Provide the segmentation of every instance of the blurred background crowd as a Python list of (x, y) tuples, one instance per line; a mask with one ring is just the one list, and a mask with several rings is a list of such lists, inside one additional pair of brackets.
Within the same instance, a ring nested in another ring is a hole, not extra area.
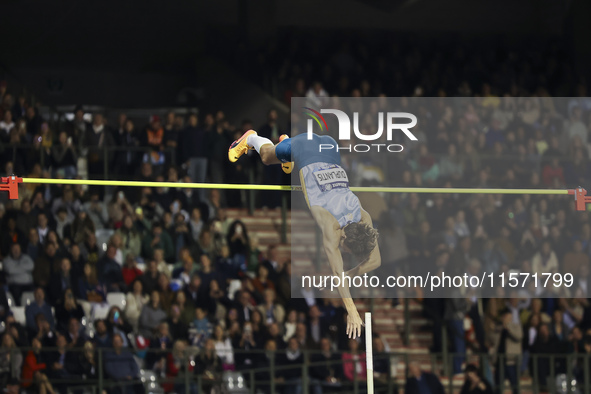
[[(281, 393), (302, 391), (301, 364), (310, 349), (310, 390), (319, 393), (342, 389), (365, 377), (363, 340), (348, 340), (344, 332), (345, 312), (339, 299), (323, 299), (322, 293), (307, 292), (303, 298), (291, 298), (291, 260), (276, 244), (258, 245), (256, 231), (241, 221), (249, 196), (243, 191), (183, 189), (184, 182), (281, 184), (291, 182), (278, 168), (263, 168), (253, 154), (230, 166), (226, 158), (229, 144), (250, 127), (274, 141), (291, 127), (276, 108), (233, 124), (226, 116), (223, 102), (215, 113), (176, 109), (141, 120), (117, 111), (97, 112), (78, 106), (68, 114), (46, 117), (30, 97), (2, 82), (0, 86), (0, 164), (4, 175), (178, 182), (177, 188), (131, 188), (109, 189), (67, 185), (25, 184), (20, 189), (18, 202), (1, 196), (0, 258), (1, 262), (0, 320), (4, 323), (0, 351), (0, 383), (41, 392), (66, 392), (68, 386), (58, 379), (82, 381), (98, 377), (97, 348), (102, 348), (104, 378), (130, 384), (108, 390), (142, 392), (141, 379), (147, 372), (163, 378), (202, 377), (206, 390), (215, 389), (223, 373), (271, 366), (272, 353), (281, 369), (276, 376), (257, 372), (257, 391), (269, 392), (268, 380), (275, 378)], [(303, 51), (301, 41), (289, 40), (247, 54), (255, 59), (243, 73), (288, 105), (292, 97), (305, 97), (316, 106), (342, 96), (363, 97), (400, 96), (399, 105), (429, 121), (418, 129), (420, 142), (389, 160), (389, 170), (374, 171), (381, 157), (366, 160), (343, 154), (344, 166), (361, 185), (564, 189), (588, 185), (591, 175), (589, 156), (591, 108), (586, 82), (575, 75), (570, 57), (557, 46), (532, 51), (467, 48), (433, 51), (428, 46), (395, 44), (378, 50), (355, 40), (326, 53), (317, 47)], [(464, 373), (463, 393), (490, 392), (505, 377), (514, 390), (522, 379), (535, 377), (542, 388), (569, 369), (581, 382), (588, 373), (580, 359), (566, 357), (591, 353), (591, 305), (588, 300), (591, 247), (591, 226), (588, 212), (576, 212), (569, 196), (427, 195), (389, 193), (373, 208), (380, 233), (384, 274), (452, 270), (460, 272), (561, 272), (575, 275), (571, 288), (496, 289), (495, 298), (483, 298), (469, 289), (454, 299), (427, 298), (418, 288), (412, 296), (427, 321), (428, 345), (432, 353), (453, 352), (446, 378)], [(408, 393), (443, 393), (439, 370), (425, 371), (425, 363), (409, 362), (405, 371), (396, 368), (398, 361), (382, 355), (400, 350), (378, 333), (374, 337), (376, 384), (387, 387), (391, 377)], [(261, 193), (254, 204), (264, 214), (281, 205), (276, 194)], [(165, 392), (185, 390), (180, 382), (161, 383)], [(491, 355), (471, 364), (466, 353)], [(418, 98), (435, 96), (433, 107), (426, 108)], [(401, 308), (399, 299), (383, 300), (392, 309)], [(549, 96), (573, 96), (558, 102)], [(187, 363), (188, 348), (193, 362)]]

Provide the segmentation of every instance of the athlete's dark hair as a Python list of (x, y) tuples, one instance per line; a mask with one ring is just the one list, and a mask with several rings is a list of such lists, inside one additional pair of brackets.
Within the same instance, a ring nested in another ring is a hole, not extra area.
[(344, 227), (345, 236), (344, 245), (358, 258), (362, 261), (365, 261), (376, 246), (378, 237), (378, 231), (371, 226), (370, 225), (358, 222), (353, 222)]

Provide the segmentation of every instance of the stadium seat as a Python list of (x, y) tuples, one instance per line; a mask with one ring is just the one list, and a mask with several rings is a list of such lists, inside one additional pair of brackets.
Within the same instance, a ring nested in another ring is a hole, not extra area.
[(243, 376), (239, 372), (225, 371), (223, 374), (222, 379), (223, 385), (225, 389), (225, 392), (237, 394), (246, 394), (250, 392), (248, 388), (246, 387), (245, 382)]
[(230, 281), (228, 288), (228, 297), (230, 300), (234, 300), (234, 296), (235, 292), (241, 288), (241, 281), (237, 279), (234, 279)]
[(110, 304), (99, 304), (97, 303), (91, 306), (91, 313), (93, 320), (106, 319), (110, 308)]
[(15, 306), (16, 306), (14, 298), (12, 294), (8, 291), (7, 290), (6, 294), (8, 305), (11, 308)]
[(24, 326), (26, 326), (25, 306), (24, 308), (23, 306), (17, 307), (15, 306), (10, 308), (13, 314), (16, 321)]
[(115, 231), (112, 229), (98, 229), (100, 230), (96, 230), (95, 234), (97, 241), (97, 245), (103, 250), (107, 250), (106, 245), (111, 237), (114, 233)]
[(30, 305), (30, 303), (34, 301), (34, 292), (24, 292), (21, 296), (21, 306), (25, 307), (29, 305)]
[(157, 394), (163, 394), (164, 390), (156, 382), (157, 378), (156, 373), (152, 371), (147, 369), (140, 369), (140, 378), (145, 387), (146, 393)]
[(111, 306), (116, 306), (120, 308), (122, 310), (124, 310), (126, 305), (126, 297), (124, 293), (116, 292), (112, 293), (108, 293), (107, 296), (107, 303)]

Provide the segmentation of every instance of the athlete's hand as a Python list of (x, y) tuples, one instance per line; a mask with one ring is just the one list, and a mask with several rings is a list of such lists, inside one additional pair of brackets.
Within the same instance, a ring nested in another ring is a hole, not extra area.
[(362, 320), (357, 311), (354, 313), (349, 313), (347, 317), (347, 324), (346, 335), (350, 338), (355, 339), (361, 336), (361, 327), (365, 325)]

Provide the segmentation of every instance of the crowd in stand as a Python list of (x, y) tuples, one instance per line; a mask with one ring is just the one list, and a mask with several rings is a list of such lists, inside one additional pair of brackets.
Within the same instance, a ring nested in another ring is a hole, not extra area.
[[(20, 385), (50, 393), (66, 388), (57, 379), (89, 380), (97, 377), (97, 348), (102, 348), (105, 378), (130, 384), (108, 390), (139, 391), (139, 366), (169, 378), (200, 374), (207, 387), (213, 387), (223, 371), (241, 371), (270, 365), (272, 354), (279, 349), (274, 362), (284, 368), (274, 377), (286, 394), (300, 390), (304, 350), (319, 350), (309, 360), (318, 364), (309, 370), (315, 393), (339, 388), (339, 383), (365, 379), (363, 342), (347, 339), (344, 332), (345, 312), (339, 300), (315, 298), (292, 299), (290, 285), (291, 261), (279, 258), (277, 246), (262, 250), (242, 221), (228, 219), (226, 208), (244, 204), (240, 193), (200, 192), (182, 187), (182, 181), (244, 182), (253, 162), (248, 157), (236, 166), (227, 166), (227, 148), (232, 139), (254, 125), (246, 119), (238, 128), (229, 124), (222, 111), (203, 115), (152, 117), (143, 130), (123, 113), (114, 125), (95, 113), (89, 123), (81, 107), (74, 110), (74, 120), (55, 124), (43, 118), (24, 96), (15, 97), (0, 84), (0, 159), (6, 176), (15, 173), (35, 177), (78, 177), (81, 156), (90, 175), (109, 173), (129, 179), (179, 182), (178, 188), (104, 190), (70, 185), (23, 184), (18, 202), (4, 199), (1, 208), (0, 252), (4, 290), (0, 292), (0, 319), (6, 324), (0, 343), (0, 385)], [(497, 298), (483, 299), (469, 292), (452, 299), (423, 299), (425, 313), (433, 322), (433, 351), (442, 352), (441, 326), (445, 324), (455, 353), (453, 373), (462, 373), (466, 350), (494, 355), (489, 365), (465, 366), (467, 381), (461, 393), (488, 392), (502, 374), (514, 387), (522, 374), (534, 375), (532, 359), (537, 354), (591, 354), (591, 310), (587, 298), (591, 250), (591, 228), (588, 212), (574, 212), (572, 200), (555, 196), (480, 196), (389, 194), (385, 214), (376, 222), (380, 229), (384, 270), (436, 272), (450, 266), (462, 272), (573, 272), (577, 278), (569, 294), (498, 288)], [(551, 53), (546, 67), (513, 54), (496, 69), (482, 61), (489, 55), (471, 57), (459, 51), (453, 57), (464, 64), (454, 75), (443, 59), (410, 52), (395, 73), (387, 73), (388, 59), (376, 63), (375, 82), (362, 76), (368, 56), (355, 57), (346, 45), (333, 57), (335, 68), (318, 73), (323, 83), (312, 81), (309, 68), (290, 63), (279, 70), (296, 78), (286, 97), (303, 95), (314, 101), (335, 95), (370, 96), (399, 91), (398, 84), (420, 86), (415, 94), (479, 96), (474, 105), (439, 109), (431, 114), (437, 133), (422, 136), (420, 146), (397, 157), (396, 170), (385, 174), (384, 183), (393, 186), (449, 185), (558, 188), (586, 185), (591, 177), (588, 148), (591, 102), (583, 98), (570, 100), (560, 109), (549, 108), (543, 97), (510, 101), (510, 96), (544, 92), (538, 86), (548, 86), (551, 94), (573, 84), (557, 53)], [(436, 375), (421, 371), (420, 364), (408, 365), (407, 393), (443, 393)], [(392, 349), (377, 335), (374, 339), (376, 381), (385, 383), (391, 371), (389, 361), (378, 357)], [(94, 319), (82, 306), (105, 304), (110, 294), (125, 294), (125, 306), (111, 305), (106, 319)], [(558, 358), (552, 370), (548, 360), (537, 362), (539, 384), (545, 386), (551, 370), (557, 373), (567, 371), (566, 358)], [(258, 133), (275, 140), (283, 133), (273, 109)], [(261, 172), (264, 182), (282, 182), (279, 167)], [(258, 372), (255, 379), (261, 392), (268, 392), (269, 373)], [(25, 307), (25, 324), (19, 323), (11, 310), (15, 306)], [(460, 79), (462, 68), (476, 82), (491, 74), (491, 85)], [(198, 349), (192, 365), (186, 366), (187, 349)], [(29, 305), (20, 302), (22, 294), (35, 293)], [(162, 384), (167, 393), (178, 389), (173, 381)], [(578, 378), (585, 373), (580, 362), (573, 366)], [(439, 81), (441, 68), (455, 78)], [(123, 147), (105, 155), (103, 146)], [(352, 159), (344, 159), (349, 171), (355, 172)], [(464, 317), (470, 317), (471, 330), (464, 330)], [(227, 285), (232, 282), (241, 284), (231, 291)], [(509, 96), (501, 102), (496, 96)]]

